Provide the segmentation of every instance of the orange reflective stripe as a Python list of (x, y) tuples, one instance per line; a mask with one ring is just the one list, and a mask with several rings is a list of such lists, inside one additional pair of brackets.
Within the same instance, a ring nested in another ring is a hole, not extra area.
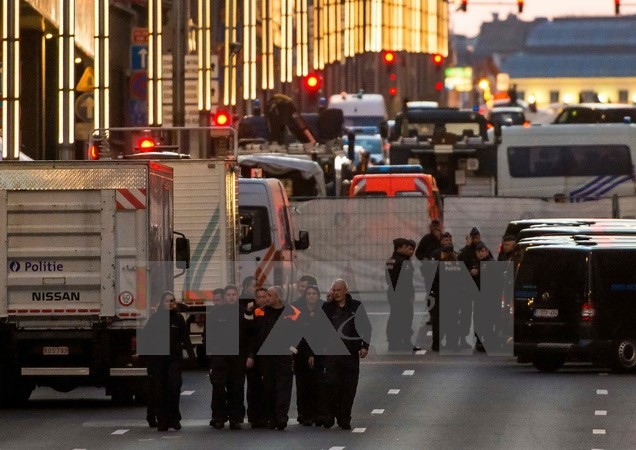
[(290, 307), (294, 310), (294, 314), (292, 315), (288, 315), (283, 318), (288, 319), (289, 319), (293, 321), (299, 320), (298, 319), (301, 313), (296, 307), (292, 306)]
[(263, 308), (259, 308), (254, 311), (254, 316), (257, 317), (263, 317), (265, 316), (265, 312)]

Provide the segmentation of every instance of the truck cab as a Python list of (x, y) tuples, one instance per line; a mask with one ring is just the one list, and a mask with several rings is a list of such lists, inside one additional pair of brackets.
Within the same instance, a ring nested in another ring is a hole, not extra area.
[(248, 275), (255, 275), (258, 286), (269, 285), (278, 285), (283, 287), (286, 297), (291, 300), (293, 293), (293, 286), (297, 277), (296, 259), (295, 250), (303, 250), (309, 248), (309, 237), (307, 231), (300, 231), (299, 238), (295, 239), (295, 232), (287, 195), (283, 184), (277, 179), (243, 179), (239, 180), (239, 220), (240, 226), (239, 269), (242, 278)]

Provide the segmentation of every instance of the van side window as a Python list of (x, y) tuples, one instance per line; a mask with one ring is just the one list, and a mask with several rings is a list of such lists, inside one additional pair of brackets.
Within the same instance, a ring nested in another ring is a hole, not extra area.
[(269, 220), (267, 207), (259, 207), (239, 206), (240, 234), (240, 253), (250, 253), (268, 248), (271, 244), (271, 229)]
[(523, 147), (511, 147), (507, 148), (510, 176), (518, 178), (543, 177), (584, 176), (612, 176), (631, 175), (632, 167), (632, 161), (629, 147), (625, 145), (573, 145), (571, 146), (545, 146)]

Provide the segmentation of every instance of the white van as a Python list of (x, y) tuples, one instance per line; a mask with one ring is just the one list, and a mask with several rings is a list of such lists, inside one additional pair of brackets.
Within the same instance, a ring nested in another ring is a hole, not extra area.
[(278, 285), (283, 287), (286, 300), (292, 300), (297, 273), (295, 250), (303, 250), (309, 248), (309, 237), (307, 231), (300, 231), (298, 240), (295, 239), (295, 232), (288, 200), (284, 186), (278, 179), (253, 179), (239, 178), (239, 217), (240, 225), (239, 270), (242, 279), (249, 275), (255, 276), (258, 285)]
[(632, 196), (636, 193), (634, 166), (636, 158), (636, 124), (573, 124), (569, 125), (546, 125), (526, 127), (515, 126), (502, 128), (502, 134), (497, 153), (497, 196), (529, 196), (552, 197), (559, 200), (573, 202), (591, 200), (615, 195)]
[(330, 96), (328, 104), (328, 108), (339, 109), (343, 111), (344, 121), (344, 127), (351, 129), (358, 129), (360, 132), (373, 134), (378, 132), (380, 123), (388, 119), (388, 114), (384, 98), (381, 94), (370, 94), (364, 93), (352, 94), (343, 93)]

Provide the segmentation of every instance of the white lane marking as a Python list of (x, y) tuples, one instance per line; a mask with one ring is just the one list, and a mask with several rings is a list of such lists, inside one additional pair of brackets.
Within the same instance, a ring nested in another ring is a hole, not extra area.
[(386, 409), (373, 409), (371, 413), (372, 414), (383, 414), (385, 410)]
[(415, 370), (404, 370), (402, 374), (404, 376), (413, 376), (415, 372)]
[(193, 390), (191, 391), (185, 391), (181, 392), (180, 396), (188, 396), (192, 395), (195, 391)]
[(416, 355), (425, 355), (427, 351), (425, 350), (418, 350), (420, 351), (416, 351), (415, 354)]
[(390, 389), (388, 392), (389, 395), (394, 395), (399, 394), (400, 390), (401, 389)]
[(354, 428), (352, 431), (352, 433), (364, 433), (366, 430), (366, 428)]
[(130, 430), (126, 429), (120, 429), (110, 433), (113, 435), (122, 435), (128, 432)]
[(597, 395), (608, 395), (608, 390), (604, 389), (597, 389), (596, 392)]
[(598, 435), (604, 435), (606, 434), (606, 430), (604, 429), (593, 429), (593, 434)]
[(182, 437), (179, 435), (173, 435), (175, 436), (162, 436), (161, 439), (174, 439)]
[(432, 331), (428, 330), (430, 331), (427, 331), (426, 336), (430, 336), (428, 337), (432, 336)]
[(346, 448), (343, 446), (334, 446), (330, 448), (328, 449), (330, 450), (343, 450)]
[(607, 411), (605, 410), (596, 410), (595, 413), (596, 416), (607, 416)]

